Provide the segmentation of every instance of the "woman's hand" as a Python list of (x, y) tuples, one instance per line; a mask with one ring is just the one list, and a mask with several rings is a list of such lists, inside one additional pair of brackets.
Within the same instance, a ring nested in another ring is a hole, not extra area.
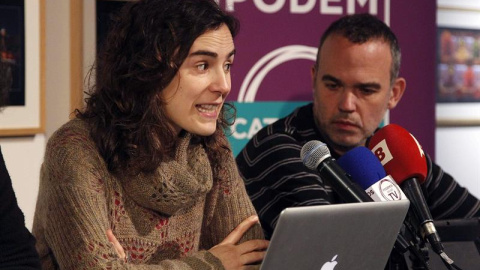
[(209, 250), (213, 255), (220, 259), (226, 270), (244, 269), (248, 269), (248, 265), (262, 261), (269, 243), (269, 241), (257, 239), (255, 240), (250, 240), (237, 245), (238, 242), (245, 233), (254, 225), (258, 222), (258, 216), (251, 216), (243, 221), (220, 243)]
[(114, 248), (119, 258), (126, 261), (126, 253), (125, 253), (123, 248), (114, 235), (111, 229), (108, 229), (106, 233), (108, 239)]

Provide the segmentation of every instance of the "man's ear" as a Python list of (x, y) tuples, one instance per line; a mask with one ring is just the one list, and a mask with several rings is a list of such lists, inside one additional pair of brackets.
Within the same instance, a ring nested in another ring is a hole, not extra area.
[(404, 78), (400, 77), (395, 80), (395, 81), (392, 88), (391, 89), (391, 95), (388, 104), (388, 109), (392, 109), (395, 108), (398, 103), (401, 99), (405, 91), (406, 87), (406, 81)]
[(311, 70), (311, 79), (312, 89), (315, 89), (316, 77), (315, 79), (316, 75), (316, 66), (314, 65), (312, 65)]

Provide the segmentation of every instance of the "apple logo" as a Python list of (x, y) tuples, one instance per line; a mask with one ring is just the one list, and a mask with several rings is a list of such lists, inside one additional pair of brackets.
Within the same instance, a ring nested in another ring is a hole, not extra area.
[(320, 270), (334, 270), (334, 269), (337, 264), (336, 257), (337, 259), (338, 254), (334, 256), (331, 260), (331, 261), (326, 262), (322, 267)]

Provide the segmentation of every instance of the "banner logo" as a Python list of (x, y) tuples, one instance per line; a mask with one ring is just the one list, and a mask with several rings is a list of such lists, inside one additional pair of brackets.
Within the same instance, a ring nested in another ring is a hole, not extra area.
[(263, 57), (250, 69), (243, 82), (240, 89), (237, 101), (240, 102), (253, 102), (258, 91), (260, 84), (269, 72), (276, 67), (286, 62), (297, 59), (304, 59), (316, 61), (317, 49), (316, 47), (312, 47), (301, 45), (291, 45), (289, 46), (281, 47), (267, 54)]

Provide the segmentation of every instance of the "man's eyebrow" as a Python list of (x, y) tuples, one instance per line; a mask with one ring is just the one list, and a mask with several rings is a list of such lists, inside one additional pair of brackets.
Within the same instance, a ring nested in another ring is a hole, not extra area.
[(373, 82), (369, 82), (365, 83), (360, 83), (353, 85), (356, 87), (354, 88), (359, 88), (363, 89), (366, 88), (381, 89), (381, 85), (379, 83)]
[(337, 84), (342, 84), (341, 80), (338, 80), (340, 79), (333, 77), (335, 76), (330, 75), (326, 74), (328, 75), (323, 75), (322, 77), (322, 81), (331, 81)]
[[(218, 53), (210, 51), (204, 50), (199, 50), (194, 52), (193, 52), (188, 56), (192, 56), (203, 55), (211, 57), (216, 58), (218, 57)], [(234, 49), (228, 54), (227, 58), (229, 58), (235, 54), (236, 53), (236, 49)]]
[[(366, 88), (381, 89), (381, 85), (379, 83), (375, 82), (368, 82), (364, 83), (360, 83), (354, 84), (354, 87), (357, 88)], [(322, 81), (330, 81), (340, 85), (343, 85), (343, 82), (339, 79), (333, 76), (329, 75), (326, 75), (322, 76)]]

